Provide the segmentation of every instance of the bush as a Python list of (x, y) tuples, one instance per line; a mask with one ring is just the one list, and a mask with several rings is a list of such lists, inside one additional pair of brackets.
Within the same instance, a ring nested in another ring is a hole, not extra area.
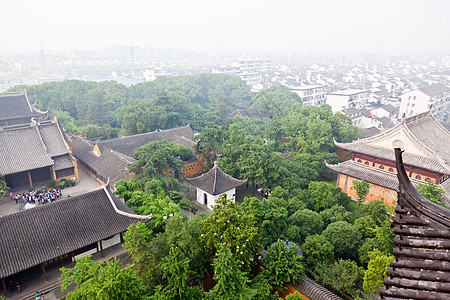
[(48, 187), (54, 189), (52, 188), (56, 188), (57, 183), (56, 181), (52, 179), (52, 180), (49, 181), (48, 186)]

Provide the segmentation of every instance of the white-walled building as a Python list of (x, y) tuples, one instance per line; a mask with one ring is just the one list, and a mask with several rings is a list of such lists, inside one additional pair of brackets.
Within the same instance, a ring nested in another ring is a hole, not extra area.
[(364, 108), (367, 104), (369, 100), (370, 94), (370, 90), (351, 89), (346, 90), (336, 91), (331, 93), (327, 95), (326, 103), (332, 107), (332, 112), (344, 111), (350, 108), (355, 108), (359, 109)]
[(438, 119), (443, 121), (444, 115), (450, 111), (450, 105), (449, 88), (441, 83), (436, 84), (417, 89), (404, 93), (401, 98), (401, 102), (399, 112), (399, 118), (409, 117), (431, 110), (432, 114)]
[(234, 202), (236, 195), (236, 187), (240, 186), (247, 183), (247, 180), (239, 180), (234, 178), (230, 175), (222, 171), (218, 166), (217, 161), (216, 161), (213, 168), (206, 173), (196, 178), (191, 179), (187, 179), (188, 183), (195, 187), (196, 187), (196, 192), (197, 202), (208, 207), (210, 209), (212, 209), (220, 195), (225, 194), (227, 199), (232, 199)]
[(290, 90), (295, 93), (299, 95), (302, 100), (304, 106), (319, 106), (323, 104), (325, 104), (327, 96), (327, 90), (326, 86), (314, 85), (306, 85), (308, 86), (304, 86), (292, 88)]

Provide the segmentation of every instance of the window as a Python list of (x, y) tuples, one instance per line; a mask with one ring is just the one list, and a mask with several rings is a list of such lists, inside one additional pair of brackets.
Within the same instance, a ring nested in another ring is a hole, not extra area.
[(207, 199), (207, 195), (205, 192), (204, 197), (204, 205), (207, 205), (208, 204)]
[(416, 175), (415, 178), (416, 179), (421, 180), (421, 176), (420, 175)]
[(369, 165), (369, 161), (366, 161), (365, 164), (368, 165)]
[(357, 162), (362, 163), (362, 160), (360, 159), (358, 159)]
[(415, 97), (414, 95), (413, 100), (416, 100), (416, 96)]
[(394, 172), (393, 168), (389, 168), (388, 171), (393, 172)]
[(382, 165), (380, 165), (379, 168), (380, 169), (384, 170), (384, 166)]
[(431, 182), (431, 179), (430, 178), (426, 178), (425, 181), (427, 182)]

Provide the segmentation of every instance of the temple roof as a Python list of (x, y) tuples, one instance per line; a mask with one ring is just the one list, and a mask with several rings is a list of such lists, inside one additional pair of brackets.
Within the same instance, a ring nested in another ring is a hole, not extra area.
[(45, 167), (50, 167), (53, 163), (42, 140), (37, 126), (27, 126), (29, 127), (0, 131), (0, 174), (6, 175)]
[(48, 154), (52, 157), (64, 155), (69, 153), (68, 148), (64, 142), (63, 135), (59, 130), (57, 124), (53, 122), (44, 122), (46, 123), (41, 123), (38, 127), (42, 138), (48, 150)]
[[(340, 173), (363, 180), (367, 182), (381, 186), (387, 188), (398, 191), (398, 181), (396, 173), (372, 167), (352, 160), (350, 160), (334, 165), (330, 165), (326, 163), (326, 167), (336, 172)], [(412, 179), (413, 184), (416, 185), (423, 182), (418, 180)]]
[(125, 179), (125, 175), (128, 170), (128, 165), (136, 161), (134, 158), (121, 154), (106, 148), (103, 149), (101, 156), (97, 156), (93, 151), (94, 145), (82, 138), (76, 137), (72, 142), (72, 150), (74, 156), (94, 170), (105, 179), (109, 179), (113, 183), (121, 179)]
[[(45, 121), (40, 124), (32, 125), (23, 125), (7, 127), (0, 131), (0, 174), (6, 175), (51, 166), (55, 163), (52, 161), (58, 157), (61, 168), (64, 161), (64, 168), (73, 167), (73, 163), (70, 167), (68, 163), (70, 160), (68, 156), (69, 152), (68, 147), (64, 141), (63, 134), (60, 132), (56, 121)], [(66, 159), (61, 157), (66, 155)]]
[(187, 147), (192, 150), (193, 150), (196, 144), (192, 139), (196, 132), (191, 129), (189, 125), (186, 126), (170, 129), (154, 131), (130, 136), (122, 136), (122, 137), (98, 141), (97, 144), (102, 152), (106, 148), (107, 148), (126, 155), (132, 158), (134, 150), (152, 141), (170, 140), (170, 141)]
[(117, 201), (104, 186), (94, 191), (81, 195), (60, 200), (31, 209), (8, 215), (0, 218), (2, 226), (2, 233), (0, 237), (0, 278), (4, 278), (63, 255), (126, 231), (129, 225), (140, 221), (147, 222), (152, 216), (140, 216), (123, 210), (117, 205)]
[(189, 183), (198, 188), (203, 190), (212, 195), (219, 195), (224, 193), (243, 184), (247, 183), (247, 179), (245, 180), (239, 180), (234, 178), (230, 175), (222, 171), (218, 166), (217, 161), (216, 161), (212, 169), (206, 173), (196, 178), (190, 179), (186, 179)]
[(30, 117), (30, 121), (35, 114), (29, 102), (25, 93), (12, 93), (8, 94), (0, 94), (0, 120), (3, 120), (19, 118)]
[[(350, 160), (334, 165), (330, 165), (326, 163), (326, 167), (338, 173), (344, 174), (352, 177), (360, 179), (373, 184), (397, 191), (398, 192), (398, 188), (399, 182), (396, 173), (366, 165), (365, 164)], [(450, 205), (450, 179), (440, 185), (438, 185), (448, 193), (444, 195), (444, 203)], [(415, 186), (419, 184), (425, 184), (425, 182), (416, 179), (410, 178), (411, 183)]]
[(405, 171), (400, 149), (395, 149), (399, 183), (398, 204), (395, 210), (396, 214), (391, 220), (396, 236), (394, 240), (395, 247), (393, 251), (395, 259), (391, 261), (390, 266), (387, 270), (387, 276), (384, 280), (384, 287), (380, 288), (380, 295), (382, 299), (450, 299), (450, 229), (450, 210), (436, 204), (420, 195), (411, 183)]
[(401, 123), (391, 129), (372, 137), (362, 139), (349, 143), (341, 143), (335, 142), (336, 146), (342, 149), (375, 157), (391, 161), (396, 161), (392, 149), (394, 144), (399, 146), (406, 150), (404, 157), (404, 161), (406, 165), (423, 168), (429, 170), (442, 174), (450, 174), (450, 149), (449, 145), (450, 137), (450, 133), (428, 112), (412, 117), (403, 119)]
[(247, 108), (245, 109), (237, 109), (228, 115), (228, 118), (232, 118), (236, 116), (247, 117), (255, 119), (261, 119), (268, 118), (268, 116), (261, 113), (255, 108)]

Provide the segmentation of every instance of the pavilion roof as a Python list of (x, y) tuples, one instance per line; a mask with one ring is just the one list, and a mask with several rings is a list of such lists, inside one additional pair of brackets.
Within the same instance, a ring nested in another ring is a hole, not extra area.
[(450, 299), (449, 285), (450, 279), (450, 269), (449, 265), (450, 255), (450, 210), (443, 207), (421, 196), (411, 183), (405, 171), (400, 149), (396, 148), (396, 163), (399, 183), (398, 204), (395, 210), (396, 214), (390, 221), (396, 235), (394, 242), (395, 247), (393, 251), (395, 259), (391, 261), (390, 266), (387, 270), (388, 277), (384, 278), (384, 287), (380, 288), (380, 296), (384, 299)]
[(194, 186), (203, 190), (210, 194), (215, 195), (219, 195), (224, 193), (243, 184), (247, 183), (247, 179), (245, 180), (239, 180), (234, 178), (230, 175), (222, 171), (218, 166), (217, 162), (214, 162), (214, 166), (211, 170), (204, 174), (196, 178), (186, 180)]
[(140, 221), (147, 222), (152, 216), (140, 216), (135, 214), (115, 197), (107, 188), (102, 187), (94, 191), (57, 201), (30, 209), (1, 217), (2, 231), (0, 238), (0, 278), (4, 278), (63, 255), (126, 231), (129, 225)]

